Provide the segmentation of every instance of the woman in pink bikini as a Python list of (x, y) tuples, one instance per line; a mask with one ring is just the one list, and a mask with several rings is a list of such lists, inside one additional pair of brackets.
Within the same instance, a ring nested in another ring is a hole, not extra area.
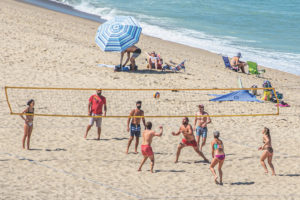
[[(222, 141), (219, 138), (220, 134), (219, 131), (216, 131), (212, 134), (214, 134), (214, 139), (211, 143), (212, 153), (212, 157), (213, 159), (211, 163), (210, 168), (211, 171), (215, 177), (215, 183), (218, 184), (223, 185), (222, 180), (222, 175), (223, 177), (222, 170), (223, 169), (221, 169), (225, 160), (224, 146)], [(220, 182), (218, 182), (218, 176), (217, 176), (215, 171), (214, 168), (218, 163), (218, 169), (220, 178)]]
[(20, 115), (23, 120), (25, 121), (24, 128), (24, 135), (22, 141), (23, 149), (25, 149), (25, 141), (27, 137), (27, 148), (29, 151), (30, 147), (30, 139), (33, 128), (33, 121), (34, 115), (33, 117), (34, 111), (34, 100), (32, 99), (27, 102), (28, 107), (21, 113), (25, 113), (29, 115), (25, 115), (25, 117), (22, 115)]

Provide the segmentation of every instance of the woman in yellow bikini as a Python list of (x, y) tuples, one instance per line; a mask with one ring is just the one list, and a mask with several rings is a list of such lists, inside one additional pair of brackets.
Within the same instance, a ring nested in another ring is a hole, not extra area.
[(33, 128), (33, 121), (34, 115), (33, 117), (34, 111), (34, 100), (32, 99), (27, 102), (28, 107), (21, 113), (26, 113), (25, 117), (22, 115), (20, 115), (23, 120), (25, 121), (24, 128), (24, 134), (22, 142), (23, 148), (24, 150), (25, 148), (25, 141), (27, 137), (27, 148), (29, 151), (30, 147), (30, 139)]
[(264, 144), (260, 147), (257, 149), (263, 151), (262, 155), (260, 159), (261, 165), (262, 165), (264, 169), (266, 174), (268, 173), (268, 170), (264, 161), (267, 157), (268, 159), (268, 163), (272, 171), (272, 175), (276, 176), (275, 172), (273, 164), (272, 165), (273, 149), (271, 144), (271, 140), (270, 131), (266, 126), (262, 132), (263, 136), (263, 142)]

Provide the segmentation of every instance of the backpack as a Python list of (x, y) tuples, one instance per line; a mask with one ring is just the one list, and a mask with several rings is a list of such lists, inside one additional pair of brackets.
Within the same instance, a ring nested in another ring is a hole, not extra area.
[[(264, 89), (265, 88), (272, 88), (271, 82), (267, 80), (265, 81), (264, 81), (262, 85)], [(263, 90), (266, 91), (271, 91), (273, 90), (267, 89)]]

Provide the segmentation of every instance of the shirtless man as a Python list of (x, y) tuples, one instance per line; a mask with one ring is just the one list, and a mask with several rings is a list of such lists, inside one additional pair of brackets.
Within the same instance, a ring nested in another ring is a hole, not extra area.
[(244, 68), (246, 65), (246, 63), (239, 60), (242, 56), (240, 52), (238, 53), (237, 54), (237, 55), (231, 59), (230, 63), (233, 68), (234, 66), (239, 68), (244, 73), (246, 73)]
[[(141, 110), (141, 106), (142, 102), (141, 101), (137, 101), (136, 104), (136, 109), (134, 109), (130, 112), (130, 116), (127, 121), (127, 131), (128, 133), (130, 129), (130, 136), (127, 147), (126, 152), (126, 154), (128, 154), (129, 148), (134, 137), (135, 135), (136, 139), (135, 148), (135, 153), (139, 153), (137, 152), (137, 148), (139, 143), (139, 138), (141, 134), (141, 129), (140, 124), (141, 118), (135, 117), (131, 117), (134, 116), (144, 116), (144, 112), (145, 111)], [(145, 127), (145, 119), (146, 118), (142, 117), (142, 120)], [(130, 122), (130, 120), (131, 121), (131, 125)], [(130, 127), (129, 126), (130, 123)]]
[(154, 132), (156, 131), (151, 130), (152, 126), (152, 124), (151, 122), (147, 122), (146, 126), (146, 130), (143, 131), (143, 142), (141, 146), (141, 150), (144, 157), (142, 161), (138, 170), (140, 172), (143, 165), (147, 159), (148, 158), (150, 158), (151, 162), (151, 170), (150, 168), (151, 173), (153, 173), (154, 161), (154, 156), (151, 145), (153, 137), (156, 136), (161, 137), (163, 132), (163, 128), (162, 126), (158, 127), (160, 128), (160, 132), (158, 133)]
[(181, 133), (183, 134), (184, 138), (183, 138), (181, 143), (179, 143), (177, 151), (175, 163), (177, 163), (182, 148), (186, 147), (187, 146), (192, 146), (197, 153), (207, 162), (209, 162), (209, 161), (204, 155), (197, 147), (197, 144), (194, 136), (192, 127), (189, 123), (189, 119), (186, 117), (184, 117), (182, 121), (182, 125), (180, 127), (178, 132), (177, 133), (173, 132), (172, 133), (173, 136), (177, 136)]
[[(120, 67), (125, 67), (129, 60), (130, 60), (131, 64), (131, 68), (129, 69), (134, 70), (138, 69), (137, 68), (135, 63), (135, 59), (141, 54), (141, 49), (133, 45), (133, 46), (130, 47), (125, 50), (126, 51), (121, 52)], [(124, 64), (122, 65), (123, 58), (125, 53), (127, 53), (127, 58)], [(132, 53), (131, 59), (130, 57), (130, 53)]]
[[(199, 107), (199, 111), (196, 114), (195, 120), (194, 123), (194, 130), (196, 130), (197, 146), (199, 148), (200, 137), (202, 137), (202, 142), (200, 146), (200, 151), (202, 151), (202, 147), (205, 145), (207, 136), (207, 124), (211, 123), (211, 121), (210, 117), (209, 117), (207, 112), (204, 111), (204, 105), (200, 104), (202, 105), (197, 106)], [(205, 117), (200, 117), (203, 116)], [(207, 118), (206, 116), (207, 114)], [(196, 125), (197, 123), (197, 127)]]

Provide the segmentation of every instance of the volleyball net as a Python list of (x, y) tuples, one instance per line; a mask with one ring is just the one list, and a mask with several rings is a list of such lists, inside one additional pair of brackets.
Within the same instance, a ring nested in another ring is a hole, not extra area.
[[(212, 101), (214, 98), (234, 92), (241, 91), (245, 91), (250, 94), (253, 88), (234, 88), (212, 89), (116, 89), (94, 88), (58, 88), (36, 87), (15, 87), (5, 86), (5, 94), (9, 110), (11, 115), (21, 115), (27, 106), (26, 104), (29, 99), (34, 99), (35, 103), (35, 111), (33, 115), (29, 113), (24, 115), (63, 117), (89, 117), (88, 110), (89, 99), (91, 95), (96, 94), (96, 90), (102, 90), (102, 95), (106, 98), (107, 112), (105, 117), (109, 118), (128, 118), (131, 110), (135, 108), (137, 101), (142, 101), (142, 108), (147, 118), (151, 117), (155, 118), (164, 117), (195, 117), (197, 111), (199, 111), (198, 105), (203, 104), (210, 117), (230, 117), (253, 116), (262, 116), (279, 115), (279, 107), (268, 101), (255, 102), (239, 101), (244, 99), (239, 93), (232, 97), (233, 101)], [(260, 100), (266, 89), (274, 92), (278, 104), (275, 88), (255, 88), (258, 95), (256, 99)], [(94, 116), (97, 117), (103, 117), (105, 116)]]

